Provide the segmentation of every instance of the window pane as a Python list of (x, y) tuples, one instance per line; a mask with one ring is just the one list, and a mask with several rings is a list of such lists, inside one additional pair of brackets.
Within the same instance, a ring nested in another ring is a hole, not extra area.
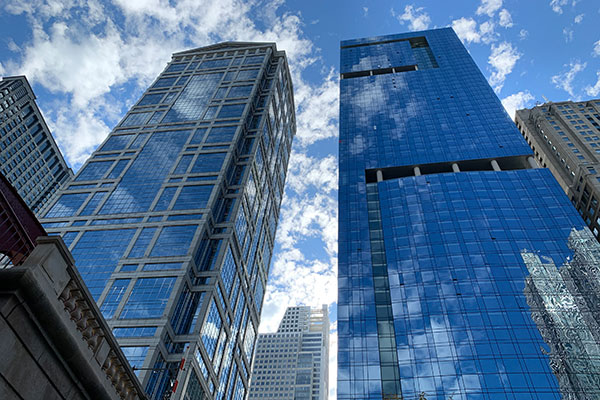
[(122, 319), (145, 318), (162, 318), (164, 309), (176, 280), (176, 277), (167, 277), (165, 278), (141, 278), (136, 282), (119, 318)]
[(183, 187), (173, 207), (174, 210), (181, 210), (205, 208), (210, 197), (213, 187), (212, 185), (197, 185), (193, 186), (187, 186)]
[(114, 161), (97, 161), (88, 163), (79, 173), (75, 180), (77, 181), (96, 180), (102, 178), (104, 175), (112, 165)]
[(182, 256), (187, 254), (192, 240), (197, 228), (197, 225), (187, 225), (183, 226), (176, 226), (164, 227), (161, 232), (150, 254), (150, 257), (173, 256)]
[(66, 194), (61, 196), (60, 198), (48, 212), (45, 216), (46, 218), (50, 218), (68, 216), (74, 216), (76, 212), (83, 203), (88, 197), (89, 193), (79, 193), (75, 194)]

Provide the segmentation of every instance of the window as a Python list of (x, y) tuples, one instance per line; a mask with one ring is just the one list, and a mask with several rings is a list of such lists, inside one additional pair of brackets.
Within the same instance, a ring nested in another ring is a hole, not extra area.
[(176, 277), (165, 277), (163, 278), (142, 278), (137, 280), (127, 301), (120, 316), (120, 319), (145, 318), (161, 318), (165, 307), (176, 280)]
[(182, 226), (169, 226), (163, 228), (150, 254), (150, 257), (173, 256), (181, 256), (186, 255), (189, 249), (191, 242), (196, 231), (197, 225), (186, 225)]

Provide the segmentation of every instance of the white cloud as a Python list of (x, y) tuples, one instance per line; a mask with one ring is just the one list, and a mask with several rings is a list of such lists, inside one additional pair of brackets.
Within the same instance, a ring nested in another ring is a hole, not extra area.
[(452, 27), (458, 36), (463, 42), (468, 43), (475, 42), (477, 43), (481, 41), (481, 36), (477, 29), (477, 22), (472, 18), (467, 18), (463, 17), (459, 19), (452, 21)]
[(594, 43), (594, 47), (592, 53), (593, 56), (596, 57), (600, 56), (600, 40), (599, 40)]
[(502, 9), (499, 14), (499, 25), (505, 28), (509, 28), (513, 26), (512, 16), (511, 15), (507, 9)]
[(286, 180), (286, 186), (297, 193), (303, 193), (311, 186), (318, 189), (320, 192), (329, 193), (337, 189), (338, 179), (338, 171), (337, 158), (333, 155), (329, 155), (323, 158), (312, 157), (304, 153), (293, 151), (290, 160), (288, 168), (288, 176)]
[(459, 37), (464, 43), (469, 43), (473, 42), (478, 43), (482, 42), (488, 44), (496, 40), (497, 40), (498, 35), (495, 31), (495, 24), (490, 20), (484, 22), (477, 26), (477, 22), (472, 18), (461, 17), (460, 19), (454, 20), (452, 22), (452, 27)]
[(481, 23), (479, 29), (481, 37), (482, 43), (483, 41), (486, 45), (496, 40), (498, 35), (495, 31), (495, 25), (491, 20)]
[(572, 41), (573, 41), (574, 31), (565, 27), (562, 31), (565, 38), (565, 41), (568, 43)]
[(579, 61), (572, 61), (569, 65), (564, 67), (568, 67), (568, 70), (560, 74), (552, 76), (551, 80), (557, 88), (565, 90), (571, 97), (575, 97), (573, 86), (573, 82), (575, 78), (576, 74), (582, 71), (587, 67), (587, 63), (582, 63)]
[(398, 20), (402, 23), (408, 22), (409, 23), (408, 27), (410, 31), (414, 31), (427, 30), (431, 21), (429, 15), (425, 12), (423, 7), (416, 8), (414, 5), (407, 5), (404, 10), (403, 14), (396, 16)]
[(519, 38), (522, 40), (526, 38), (529, 34), (527, 30), (523, 29), (521, 29), (519, 33)]
[(494, 17), (493, 16), (497, 10), (501, 8), (502, 6), (503, 1), (501, 0), (482, 0), (480, 5), (477, 9), (476, 14), (479, 15), (486, 14), (490, 17)]
[(551, 0), (550, 5), (553, 11), (559, 14), (562, 14), (563, 12), (562, 6), (563, 7), (568, 4), (569, 0)]
[(498, 46), (492, 45), (492, 52), (488, 59), (488, 62), (494, 70), (489, 79), (490, 85), (493, 86), (495, 91), (499, 92), (502, 88), (506, 76), (511, 73), (517, 61), (520, 59), (521, 55), (509, 42), (501, 42)]
[(297, 131), (296, 140), (300, 142), (303, 146), (311, 145), (317, 141), (338, 136), (338, 131), (337, 118), (338, 116), (338, 97), (339, 95), (338, 76), (332, 68), (328, 75), (319, 86), (313, 86), (304, 82), (297, 77), (294, 81), (294, 98), (297, 105)]
[(587, 95), (593, 97), (597, 97), (600, 93), (600, 71), (597, 72), (597, 77), (598, 79), (596, 83), (592, 86), (591, 85), (586, 87), (585, 90)]
[(574, 23), (578, 24), (582, 22), (585, 14), (582, 13), (582, 14), (577, 15), (574, 19)]
[(521, 91), (506, 97), (501, 100), (504, 107), (510, 117), (514, 120), (515, 116), (515, 110), (522, 109), (528, 106), (530, 102), (534, 100), (534, 96), (528, 91)]

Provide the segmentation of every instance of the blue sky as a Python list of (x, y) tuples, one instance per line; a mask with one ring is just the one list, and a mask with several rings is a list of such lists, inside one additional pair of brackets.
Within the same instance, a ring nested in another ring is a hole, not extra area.
[[(511, 115), (515, 109), (546, 101), (577, 100), (600, 96), (600, 2), (589, 0), (513, 0), (429, 1), (229, 0), (111, 0), (1, 0), (0, 5), (0, 75), (27, 75), (37, 95), (39, 104), (70, 165), (76, 171), (169, 60), (172, 52), (225, 40), (276, 41), (279, 47), (287, 51), (293, 76), (297, 109), (298, 132), (294, 143), (261, 328), (262, 332), (275, 330), (287, 305), (335, 305), (337, 290), (335, 272), (337, 261), (337, 134), (339, 54), (339, 40), (448, 26), (453, 26)], [(336, 313), (332, 306), (331, 394), (335, 395)]]

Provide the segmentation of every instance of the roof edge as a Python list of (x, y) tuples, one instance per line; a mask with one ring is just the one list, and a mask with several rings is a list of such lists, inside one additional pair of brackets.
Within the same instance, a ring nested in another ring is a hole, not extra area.
[(179, 52), (173, 53), (173, 56), (182, 55), (199, 52), (200, 51), (207, 51), (223, 49), (232, 48), (237, 48), (253, 46), (275, 46), (276, 49), (276, 42), (245, 42), (229, 41), (218, 43), (211, 45), (205, 46), (187, 50)]

